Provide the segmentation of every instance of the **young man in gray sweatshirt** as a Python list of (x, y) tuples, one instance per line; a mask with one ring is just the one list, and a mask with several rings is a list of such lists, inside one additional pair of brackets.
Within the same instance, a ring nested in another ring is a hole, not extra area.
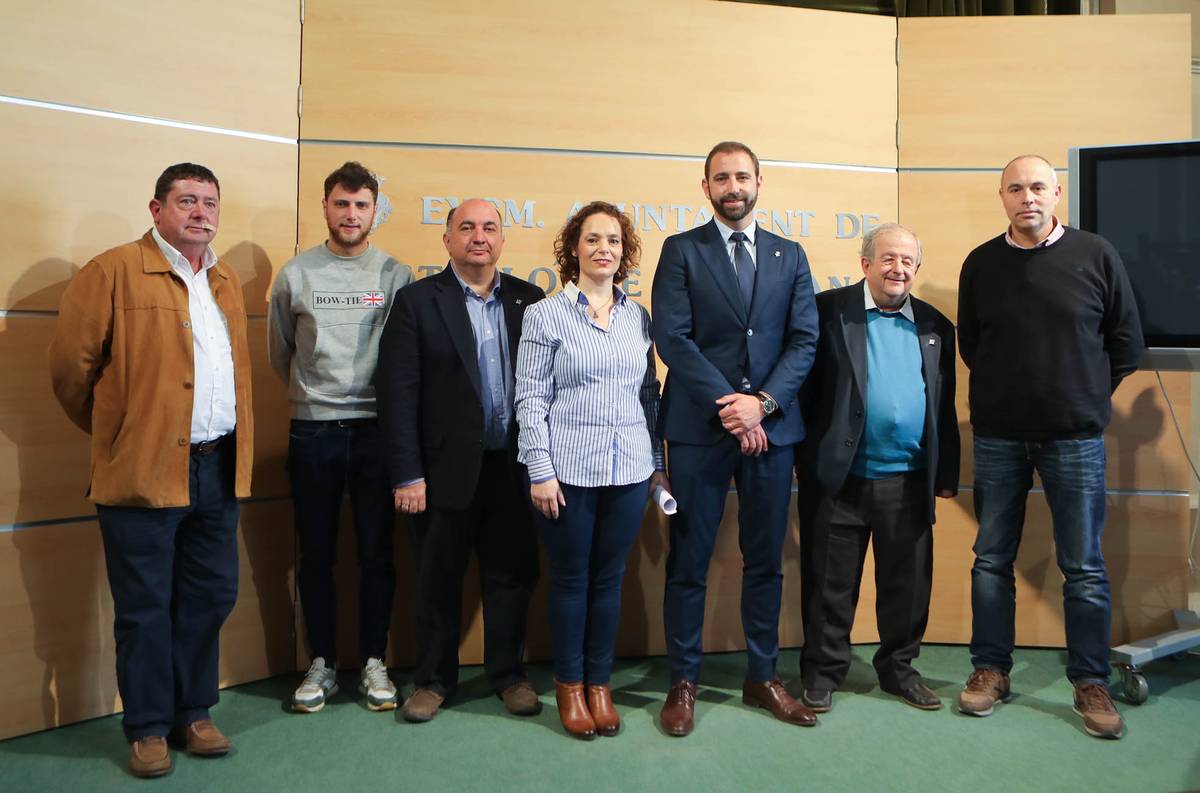
[(361, 690), (371, 711), (396, 708), (396, 691), (384, 664), (395, 584), (393, 556), (394, 508), (376, 418), (375, 371), (379, 341), (395, 292), (412, 280), (411, 269), (369, 243), (379, 193), (377, 179), (358, 162), (347, 162), (325, 179), (323, 208), (330, 235), (327, 241), (296, 256), (283, 267), (274, 283), (269, 304), (268, 352), (271, 365), (287, 383), (291, 415), (288, 464), (300, 550), (298, 584), (313, 661), (293, 697), (292, 710), (316, 713), (336, 691), (336, 596), (333, 569), (342, 493), (348, 486), (355, 526), (360, 577), (359, 618)]

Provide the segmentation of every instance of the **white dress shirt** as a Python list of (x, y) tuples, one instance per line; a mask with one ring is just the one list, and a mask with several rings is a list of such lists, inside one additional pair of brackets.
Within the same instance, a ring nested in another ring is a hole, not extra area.
[(194, 354), (193, 401), (191, 428), (191, 443), (199, 443), (213, 440), (234, 431), (236, 424), (236, 403), (233, 359), (227, 320), (212, 295), (207, 273), (217, 263), (217, 257), (210, 247), (206, 249), (202, 268), (194, 274), (191, 263), (153, 228), (152, 235), (176, 276), (186, 285)]

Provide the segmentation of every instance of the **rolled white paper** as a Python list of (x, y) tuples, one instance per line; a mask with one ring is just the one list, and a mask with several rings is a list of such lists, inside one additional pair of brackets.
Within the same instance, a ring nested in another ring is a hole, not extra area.
[(652, 498), (664, 514), (669, 516), (675, 514), (677, 510), (677, 505), (676, 501), (671, 494), (660, 485), (657, 485), (652, 494)]

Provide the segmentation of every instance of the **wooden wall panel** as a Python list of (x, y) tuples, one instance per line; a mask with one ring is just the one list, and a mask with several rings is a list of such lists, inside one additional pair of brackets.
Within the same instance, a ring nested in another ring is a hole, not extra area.
[[(98, 525), (94, 519), (0, 532), (0, 615), (6, 631), (0, 657), (7, 672), (0, 681), (0, 694), (6, 703), (6, 717), (0, 724), (0, 739), (120, 711), (121, 705), (116, 688), (112, 606), (104, 564), (104, 554)], [(239, 537), (240, 570), (238, 602), (222, 633), (221, 681), (224, 686), (285, 672), (292, 669), (291, 536), (285, 503), (244, 504)]]
[(505, 0), (472, 6), (468, 15), (456, 6), (365, 0), (349, 15), (334, 1), (307, 2), (304, 38), (302, 139), (393, 141), (704, 155), (713, 143), (730, 137), (745, 140), (765, 159), (895, 166), (895, 21), (887, 18), (745, 4), (675, 0), (651, 4), (628, 0), (607, 3), (601, 13), (587, 4)]
[[(1007, 223), (998, 195), (1000, 168), (1014, 156), (1034, 151), (1065, 169), (1068, 147), (1185, 138), (1191, 133), (1189, 24), (1182, 16), (907, 19), (899, 21), (900, 217), (922, 235), (926, 256), (915, 292), (955, 319), (958, 281), (962, 260), (976, 245), (1003, 232)], [(1193, 375), (1163, 374), (1169, 406), (1153, 373), (1139, 372), (1128, 378), (1113, 398), (1113, 419), (1106, 434), (1109, 514), (1104, 545), (1114, 589), (1114, 642), (1155, 633), (1170, 626), (1170, 609), (1187, 603), (1186, 538), (1190, 521), (1186, 493), (1192, 485), (1183, 450), (1169, 414), (1173, 406), (1185, 438), (1191, 438)], [(971, 544), (977, 531), (967, 490), (952, 504), (942, 504), (936, 533), (934, 605), (927, 639), (954, 643), (969, 641)], [(1024, 544), (1018, 560), (1018, 644), (1062, 645), (1061, 577), (1054, 563), (1048, 511), (1042, 495), (1030, 497)], [(969, 485), (973, 477), (966, 371), (960, 362), (957, 405), (964, 444), (962, 483)], [(1059, 175), (1066, 188), (1057, 216), (1066, 220), (1071, 191), (1064, 172)], [(856, 630), (856, 639), (870, 640), (871, 634)]]
[(250, 4), (218, 0), (202, 5), (142, 2), (108, 3), (97, 0), (46, 0), (35, 7), (18, 3), (0, 4), (0, 94), (294, 138), (297, 130), (296, 87), (299, 81), (300, 11), (298, 0), (267, 0)]
[(899, 112), (901, 132), (900, 167), (998, 167), (1017, 154), (1036, 150), (1056, 163), (1065, 163), (1068, 147), (1180, 139), (1191, 136), (1190, 21), (1184, 15), (1104, 16), (913, 18), (900, 20)]
[[(11, 315), (0, 319), (0, 358), (9, 368), (10, 375), (0, 380), (0, 525), (93, 516), (95, 507), (84, 498), (90, 477), (89, 437), (69, 422), (51, 392), (46, 356), (56, 320), (53, 315)], [(255, 464), (253, 490), (255, 497), (288, 495), (285, 471), (288, 413), (285, 388), (266, 362), (266, 321), (252, 319), (248, 324), (254, 387), (255, 435)]]
[[(263, 315), (271, 275), (295, 250), (296, 146), (77, 115), (49, 110), (0, 104), (0, 123), (6, 144), (0, 147), (0, 172), (4, 172), (6, 188), (0, 196), (0, 309), (54, 311), (72, 274), (98, 253), (141, 236), (153, 225), (148, 207), (158, 175), (171, 163), (193, 161), (210, 167), (222, 184), (221, 223), (212, 247), (239, 272), (249, 313)], [(36, 196), (45, 196), (46, 205), (38, 208)]]
[[(552, 286), (553, 240), (575, 204), (601, 199), (624, 205), (626, 213), (635, 219), (643, 242), (642, 271), (626, 285), (630, 293), (649, 305), (650, 286), (663, 239), (711, 216), (711, 206), (701, 191), (702, 163), (693, 161), (560, 155), (430, 150), (409, 148), (301, 144), (300, 209), (300, 248), (318, 245), (328, 236), (320, 204), (324, 177), (347, 159), (356, 159), (384, 177), (380, 198), (390, 206), (390, 218), (376, 229), (375, 243), (412, 267), (418, 278), (443, 267), (448, 259), (441, 239), (450, 198), (490, 197), (504, 205), (508, 224), (501, 265), (545, 288)], [(897, 217), (895, 174), (804, 169), (765, 165), (758, 206), (764, 226), (803, 244), (820, 287), (828, 288), (831, 278), (848, 283), (862, 277), (858, 263), (859, 235), (848, 236), (865, 214), (883, 222)], [(846, 238), (838, 239), (839, 225)]]

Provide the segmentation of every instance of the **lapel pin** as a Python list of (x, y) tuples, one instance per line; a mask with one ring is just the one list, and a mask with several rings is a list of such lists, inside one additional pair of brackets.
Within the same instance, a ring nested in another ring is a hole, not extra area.
[(522, 299), (519, 299), (519, 298), (514, 301), (516, 305), (521, 305), (522, 303)]
[(781, 252), (777, 250), (774, 253), (775, 258), (776, 257), (780, 257), (781, 256)]
[(936, 342), (935, 338), (930, 337), (932, 338), (929, 338), (928, 343), (930, 346), (934, 346)]

